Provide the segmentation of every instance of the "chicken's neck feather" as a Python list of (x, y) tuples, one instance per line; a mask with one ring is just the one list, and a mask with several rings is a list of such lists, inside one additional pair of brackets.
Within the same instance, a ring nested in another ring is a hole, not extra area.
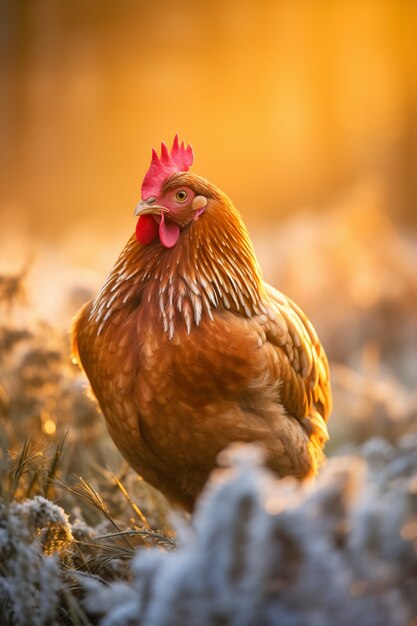
[(226, 197), (221, 199), (213, 199), (205, 215), (186, 228), (176, 246), (170, 249), (164, 249), (158, 241), (145, 246), (139, 245), (134, 236), (128, 242), (93, 304), (90, 319), (98, 323), (98, 332), (101, 332), (111, 318), (113, 312), (122, 308), (130, 311), (139, 303), (152, 303), (159, 312), (164, 331), (168, 333), (170, 338), (174, 336), (176, 325), (181, 319), (189, 334), (194, 324), (198, 326), (205, 315), (212, 319), (215, 309), (226, 309), (246, 317), (265, 312), (264, 304), (265, 294), (260, 269), (246, 228), (238, 212)]

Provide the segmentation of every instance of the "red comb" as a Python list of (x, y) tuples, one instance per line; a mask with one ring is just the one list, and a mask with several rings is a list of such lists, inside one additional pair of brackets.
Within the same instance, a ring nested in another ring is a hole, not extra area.
[(194, 157), (191, 145), (185, 146), (183, 141), (179, 144), (178, 134), (176, 134), (170, 154), (165, 143), (161, 142), (161, 155), (159, 158), (154, 148), (152, 152), (151, 164), (143, 180), (141, 190), (142, 199), (146, 200), (151, 197), (158, 197), (162, 185), (168, 177), (175, 173), (188, 171), (192, 164)]

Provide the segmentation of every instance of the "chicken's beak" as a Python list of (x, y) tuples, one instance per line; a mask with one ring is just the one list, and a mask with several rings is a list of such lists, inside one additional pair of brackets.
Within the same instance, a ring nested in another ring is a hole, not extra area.
[(160, 214), (167, 211), (166, 208), (156, 204), (147, 202), (148, 201), (141, 200), (137, 205), (134, 211), (134, 215), (137, 216), (148, 214)]

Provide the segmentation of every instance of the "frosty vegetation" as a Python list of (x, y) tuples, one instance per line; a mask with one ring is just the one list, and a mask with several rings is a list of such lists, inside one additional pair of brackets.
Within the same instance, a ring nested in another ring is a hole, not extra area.
[[(283, 624), (329, 626), (335, 624), (369, 626), (410, 624), (417, 610), (417, 436), (408, 433), (394, 446), (377, 437), (367, 442), (360, 452), (362, 458), (342, 457), (330, 460), (316, 483), (301, 487), (291, 480), (278, 481), (262, 467), (260, 450), (250, 447), (237, 448), (224, 453), (222, 461), (229, 466), (215, 473), (200, 502), (190, 530), (183, 529), (177, 550), (173, 552), (158, 549), (138, 550), (132, 560), (130, 580), (108, 583), (93, 576), (77, 577), (88, 594), (82, 604), (87, 615), (99, 617), (101, 626), (208, 626), (220, 624), (242, 626)], [(67, 517), (61, 508), (38, 496), (31, 500), (3, 508), (0, 524), (0, 554), (4, 572), (0, 589), (4, 623), (27, 625), (56, 624), (60, 594), (68, 586), (68, 570), (59, 571), (59, 560), (70, 560), (74, 539)]]
[(365, 444), (364, 460), (347, 457), (335, 459), (329, 462), (316, 484), (301, 488), (291, 480), (277, 481), (260, 465), (258, 451), (250, 448), (235, 450), (227, 455), (231, 467), (213, 477), (194, 518), (193, 529), (174, 553), (166, 554), (153, 550), (135, 555), (132, 565), (133, 581), (106, 586), (96, 581), (88, 581), (87, 609), (102, 614), (101, 626), (210, 626), (216, 624), (239, 626), (292, 624), (325, 626), (358, 624), (362, 626), (401, 625), (409, 623), (417, 610), (417, 557), (415, 547), (417, 536), (417, 438), (413, 435), (400, 440), (396, 449), (378, 438)]
[[(6, 626), (100, 625), (105, 626), (394, 626), (417, 625), (417, 395), (411, 382), (417, 370), (417, 356), (414, 343), (417, 266), (411, 250), (383, 219), (379, 231), (377, 212), (373, 232), (380, 232), (385, 250), (397, 249), (395, 259), (374, 247), (370, 256), (378, 269), (379, 290), (361, 313), (361, 302), (349, 297), (349, 283), (338, 300), (344, 312), (325, 320), (327, 344), (333, 352), (332, 374), (336, 406), (330, 422), (331, 440), (327, 448), (328, 459), (316, 481), (302, 486), (290, 479), (278, 481), (262, 466), (262, 451), (255, 446), (231, 448), (222, 454), (221, 468), (213, 474), (192, 518), (171, 511), (165, 500), (126, 466), (109, 438), (95, 403), (87, 396), (82, 375), (69, 363), (67, 336), (56, 327), (34, 318), (25, 300), (24, 275), (0, 276), (0, 597), (0, 624)], [(326, 278), (330, 295), (340, 277), (335, 266)], [(337, 223), (347, 233), (348, 216), (343, 214)], [(355, 238), (355, 259), (364, 252)], [(396, 285), (396, 295), (386, 296), (392, 283)], [(347, 326), (353, 343), (347, 345)], [(374, 343), (363, 343), (368, 334)], [(278, 281), (285, 290), (284, 276)]]

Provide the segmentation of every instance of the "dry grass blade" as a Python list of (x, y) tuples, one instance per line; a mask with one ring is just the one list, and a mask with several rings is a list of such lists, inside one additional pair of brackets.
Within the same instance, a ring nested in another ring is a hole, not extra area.
[(86, 580), (88, 581), (93, 580), (99, 582), (105, 586), (109, 586), (109, 582), (97, 574), (89, 573), (79, 570), (75, 570), (70, 568), (66, 568), (64, 572), (67, 586), (71, 591), (76, 591), (80, 589), (80, 581)]
[[(118, 525), (113, 518), (99, 493), (94, 488), (90, 483), (81, 477), (80, 476), (78, 485), (70, 486), (63, 482), (55, 480), (54, 484), (64, 489), (64, 490), (92, 506), (103, 514), (119, 534), (121, 531)], [(133, 548), (127, 538), (123, 537), (124, 540), (131, 549)]]
[(145, 528), (149, 530), (151, 529), (151, 527), (145, 516), (137, 505), (132, 499), (123, 484), (113, 472), (111, 472), (111, 476), (119, 488), (121, 492), (132, 508), (138, 517)]
[(51, 460), (46, 477), (44, 483), (43, 493), (46, 498), (50, 495), (50, 490), (53, 485), (54, 481), (59, 465), (62, 455), (67, 435), (67, 431), (61, 441), (57, 441), (54, 454)]
[(92, 626), (92, 624), (81, 607), (79, 601), (73, 594), (67, 585), (63, 587), (62, 592), (67, 606), (68, 616), (71, 621), (70, 623), (76, 626)]
[[(135, 549), (129, 545), (126, 547), (116, 543), (113, 544), (109, 543), (97, 543), (93, 541), (88, 542), (86, 541), (77, 541), (78, 546), (91, 549), (96, 553), (88, 563), (99, 560), (103, 558), (110, 560), (115, 558), (130, 559), (134, 555)], [(123, 530), (119, 533), (115, 533), (111, 536), (115, 538), (123, 538), (124, 536)]]
[(122, 531), (119, 533), (110, 533), (96, 537), (95, 539), (98, 541), (104, 539), (114, 538), (120, 536), (120, 535), (137, 536), (153, 539), (160, 545), (162, 544), (167, 546), (169, 550), (176, 548), (176, 542), (165, 534), (161, 532), (149, 530), (142, 530), (130, 529), (128, 530)]
[(93, 576), (93, 573), (90, 568), (80, 547), (80, 542), (78, 541), (74, 541), (74, 544), (81, 562), (81, 563), (85, 570), (88, 574), (89, 575)]
[(111, 523), (117, 527), (110, 514), (103, 500), (99, 494), (90, 483), (81, 477), (79, 477), (79, 483), (72, 486), (58, 479), (54, 480), (54, 484), (59, 487), (97, 509), (107, 517)]
[[(107, 543), (91, 541), (77, 541), (77, 548), (83, 555), (83, 567), (76, 571), (81, 574), (85, 568), (84, 575), (93, 577), (100, 581), (104, 580), (101, 574), (107, 577), (109, 574), (108, 565), (113, 561), (119, 561), (130, 562), (135, 553), (135, 549), (127, 545), (122, 545), (120, 543)], [(124, 538), (122, 533), (114, 533), (114, 538)], [(130, 571), (126, 569), (126, 576)], [(84, 556), (84, 549), (87, 556)], [(120, 576), (120, 567), (118, 569)], [(123, 574), (122, 578), (126, 577)]]
[[(42, 452), (35, 449), (33, 443), (30, 439), (26, 438), (22, 446), (12, 469), (13, 474), (9, 497), (10, 503), (14, 499), (21, 479), (24, 474), (32, 470), (39, 471), (39, 463), (34, 462), (39, 460), (42, 456)], [(29, 486), (29, 492), (32, 488), (34, 479), (36, 481), (37, 476), (32, 477), (32, 481)]]

